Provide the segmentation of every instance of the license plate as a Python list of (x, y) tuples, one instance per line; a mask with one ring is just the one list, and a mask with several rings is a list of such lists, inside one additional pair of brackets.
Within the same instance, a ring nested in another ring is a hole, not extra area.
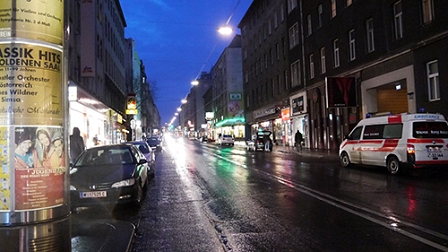
[(92, 192), (80, 192), (80, 198), (98, 198), (107, 197), (107, 192), (105, 191), (94, 191)]
[(427, 148), (428, 153), (428, 157), (433, 159), (437, 159), (443, 157), (443, 153), (441, 149), (437, 148), (435, 148), (429, 147), (431, 148)]

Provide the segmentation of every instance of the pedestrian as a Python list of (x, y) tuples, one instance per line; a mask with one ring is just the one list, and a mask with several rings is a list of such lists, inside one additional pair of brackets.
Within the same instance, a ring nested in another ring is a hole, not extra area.
[(74, 127), (73, 130), (72, 134), (70, 137), (70, 163), (72, 163), (73, 164), (76, 159), (84, 150), (85, 149), (84, 138), (81, 136), (80, 131), (78, 127)]
[(303, 136), (299, 130), (298, 129), (295, 135), (295, 144), (298, 150), (302, 150), (302, 146)]

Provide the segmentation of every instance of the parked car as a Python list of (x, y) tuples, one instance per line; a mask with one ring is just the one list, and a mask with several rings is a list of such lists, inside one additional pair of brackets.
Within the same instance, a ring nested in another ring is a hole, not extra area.
[(162, 142), (160, 138), (158, 137), (151, 137), (147, 139), (147, 142), (150, 147), (154, 150), (157, 151), (161, 151), (162, 149)]
[(143, 141), (135, 141), (131, 142), (127, 142), (134, 145), (142, 152), (146, 159), (148, 163), (148, 175), (150, 178), (154, 178), (155, 176), (155, 171), (156, 167), (155, 160), (155, 153), (153, 149), (149, 146), (147, 142)]
[(148, 174), (148, 164), (146, 159), (142, 153), (137, 147), (131, 144), (117, 144), (113, 145), (106, 145), (94, 147), (84, 150), (74, 163), (70, 168), (70, 191), (71, 209), (83, 206), (95, 206), (102, 205), (109, 207), (117, 204), (132, 203), (139, 205), (143, 199), (144, 195), (144, 190), (147, 186)]
[(229, 145), (233, 146), (234, 144), (234, 140), (233, 136), (229, 135), (221, 135), (218, 139), (218, 144), (221, 145)]
[(247, 141), (246, 143), (246, 147), (248, 151), (256, 151), (260, 150), (265, 151), (272, 152), (273, 145), (270, 137), (273, 133), (270, 131), (260, 131), (255, 135), (254, 135), (251, 141)]

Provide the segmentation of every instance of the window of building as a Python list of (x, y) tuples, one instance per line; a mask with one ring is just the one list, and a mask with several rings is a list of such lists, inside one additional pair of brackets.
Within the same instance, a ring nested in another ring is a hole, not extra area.
[(313, 79), (314, 77), (314, 58), (312, 53), (309, 57), (309, 61), (310, 73), (310, 79)]
[(402, 6), (401, 1), (399, 1), (394, 4), (394, 20), (395, 38), (397, 40), (403, 37), (403, 33), (402, 14)]
[(276, 50), (276, 59), (279, 60), (280, 56), (280, 47), (279, 43), (277, 43), (275, 44)]
[(278, 26), (278, 13), (276, 10), (274, 13), (274, 20), (273, 18), (274, 24), (274, 28), (277, 28)]
[(309, 15), (311, 14), (307, 15), (307, 23), (308, 31), (308, 35), (309, 37), (312, 33), (312, 26), (311, 15)]
[(281, 4), (280, 13), (280, 19), (282, 23), (285, 19), (284, 4), (284, 3)]
[(283, 56), (284, 58), (287, 54), (287, 44), (286, 37), (282, 37), (282, 44)]
[(297, 7), (297, 1), (295, 0), (288, 0), (288, 13), (289, 13)]
[(278, 94), (280, 94), (282, 90), (281, 89), (282, 85), (282, 81), (281, 74), (278, 74), (277, 77)]
[(284, 70), (284, 90), (288, 90), (289, 88), (289, 75), (288, 70)]
[(323, 10), (322, 8), (322, 4), (319, 4), (318, 7), (318, 28), (322, 27), (322, 14)]
[(353, 29), (349, 31), (349, 56), (351, 61), (355, 60), (356, 59), (355, 40), (355, 36), (354, 29)]
[(339, 67), (340, 63), (339, 52), (338, 39), (335, 39), (333, 42), (333, 46), (334, 62), (334, 68)]
[(428, 88), (429, 100), (431, 101), (440, 100), (439, 76), (438, 68), (438, 64), (437, 60), (427, 63), (427, 70)]
[(264, 55), (264, 65), (266, 69), (268, 68), (269, 58), (268, 60), (268, 55), (266, 52)]
[(431, 22), (434, 18), (434, 7), (433, 0), (422, 0), (423, 16), (423, 23), (426, 23), (424, 24)]
[(300, 84), (300, 61), (295, 61), (291, 66), (291, 85), (292, 87), (299, 86)]
[(326, 64), (325, 51), (325, 47), (323, 47), (320, 49), (321, 65), (321, 72), (322, 74), (326, 73)]
[(299, 28), (298, 23), (295, 23), (289, 30), (289, 37), (290, 45), (290, 49), (294, 48), (295, 46), (299, 44)]
[(337, 13), (336, 12), (336, 0), (331, 0), (331, 17), (333, 18), (335, 17)]
[(374, 51), (374, 34), (373, 19), (368, 19), (366, 22), (366, 29), (367, 35), (366, 33), (367, 39), (367, 51), (370, 52)]
[(272, 21), (273, 20), (269, 19), (268, 24), (268, 34), (271, 35), (272, 33)]

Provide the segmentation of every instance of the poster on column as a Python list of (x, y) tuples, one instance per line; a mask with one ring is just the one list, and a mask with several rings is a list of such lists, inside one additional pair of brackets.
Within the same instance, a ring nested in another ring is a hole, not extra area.
[(43, 41), (59, 45), (62, 45), (63, 39), (63, 29), (64, 25), (63, 20), (63, 0), (7, 0), (9, 1), (2, 0), (0, 3), (0, 38), (4, 38), (17, 37), (36, 40)]
[(39, 209), (57, 206), (64, 203), (64, 175), (66, 171), (65, 164), (65, 149), (63, 138), (64, 133), (61, 127), (40, 127), (16, 127), (14, 130), (14, 136), (16, 147), (14, 151), (15, 192), (15, 209), (19, 211), (22, 210)]
[[(11, 167), (14, 172), (14, 210), (21, 211), (54, 207), (64, 203), (64, 177), (66, 170), (64, 158), (65, 154), (63, 137), (62, 74), (61, 68), (62, 58), (62, 51), (55, 48), (21, 43), (0, 43), (0, 125), (4, 125), (6, 133), (0, 136), (0, 138), (11, 142), (7, 144), (14, 153), (8, 153), (0, 152), (0, 160), (9, 160), (5, 157), (14, 155), (14, 159), (7, 161), (6, 166)], [(8, 186), (12, 184), (8, 181)]]

